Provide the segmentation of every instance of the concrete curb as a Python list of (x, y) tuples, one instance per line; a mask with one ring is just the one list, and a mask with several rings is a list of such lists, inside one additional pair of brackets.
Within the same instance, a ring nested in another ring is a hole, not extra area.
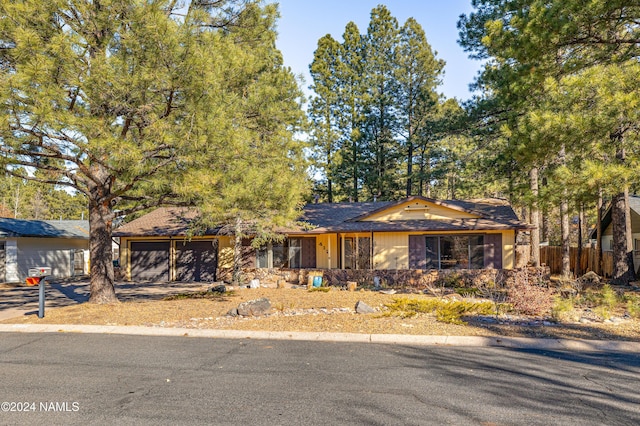
[(428, 346), (504, 347), (518, 349), (535, 349), (592, 352), (640, 352), (640, 342), (592, 340), (549, 339), (535, 338), (464, 336), (437, 336), (386, 334), (332, 333), (314, 332), (275, 332), (207, 329), (172, 328), (132, 326), (63, 325), (49, 324), (0, 324), (0, 332), (45, 333), (79, 333), (163, 336), (175, 336), (232, 339), (245, 339), (344, 342)]

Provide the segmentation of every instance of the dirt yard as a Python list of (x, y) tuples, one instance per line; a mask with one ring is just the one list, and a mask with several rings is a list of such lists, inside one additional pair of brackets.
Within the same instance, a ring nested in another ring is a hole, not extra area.
[[(123, 302), (111, 305), (96, 305), (84, 303), (47, 310), (45, 318), (40, 319), (34, 314), (3, 321), (7, 323), (86, 324), (99, 325), (139, 325), (153, 327), (169, 327), (279, 331), (298, 331), (430, 335), (506, 336), (621, 340), (640, 341), (640, 320), (628, 318), (618, 318), (614, 321), (605, 322), (596, 320), (555, 323), (543, 318), (531, 318), (507, 315), (495, 316), (462, 316), (467, 325), (461, 325), (438, 322), (433, 314), (418, 314), (412, 317), (390, 315), (386, 305), (401, 297), (420, 299), (432, 297), (422, 294), (386, 294), (369, 290), (349, 291), (333, 289), (326, 291), (309, 291), (305, 288), (275, 289), (271, 288), (249, 289), (241, 288), (224, 294), (206, 293), (197, 291), (169, 300), (138, 300), (130, 298)], [(271, 309), (266, 315), (258, 317), (233, 317), (226, 314), (241, 303), (267, 297), (271, 303)], [(357, 301), (362, 301), (377, 311), (369, 314), (359, 314), (354, 311)]]

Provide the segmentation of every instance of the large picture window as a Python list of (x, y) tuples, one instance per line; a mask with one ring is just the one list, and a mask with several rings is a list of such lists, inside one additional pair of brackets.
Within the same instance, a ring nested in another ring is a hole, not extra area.
[(315, 237), (293, 237), (281, 242), (273, 242), (261, 248), (256, 251), (256, 268), (290, 268), (294, 269), (307, 268), (316, 268), (316, 252), (315, 245), (316, 241)]
[(476, 236), (425, 236), (426, 260), (425, 265), (426, 269), (480, 269), (484, 267), (484, 236), (480, 235)]

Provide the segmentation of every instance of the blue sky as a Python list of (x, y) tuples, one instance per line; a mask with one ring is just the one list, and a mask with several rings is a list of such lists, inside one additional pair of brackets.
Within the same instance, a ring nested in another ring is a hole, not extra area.
[(460, 100), (465, 100), (471, 97), (468, 86), (474, 79), (481, 66), (480, 62), (469, 59), (457, 42), (458, 38), (457, 21), (460, 14), (468, 14), (472, 11), (471, 0), (283, 0), (279, 0), (281, 17), (278, 23), (278, 34), (277, 46), (283, 54), (285, 65), (290, 66), (294, 73), (303, 75), (305, 80), (304, 89), (309, 94), (308, 87), (311, 83), (307, 67), (312, 62), (318, 39), (327, 34), (331, 34), (336, 40), (341, 41), (346, 24), (351, 21), (355, 22), (361, 33), (365, 33), (370, 19), (370, 11), (379, 4), (385, 4), (401, 26), (410, 16), (416, 19), (424, 29), (428, 40), (438, 57), (446, 61), (443, 83), (439, 90), (448, 98), (456, 97)]

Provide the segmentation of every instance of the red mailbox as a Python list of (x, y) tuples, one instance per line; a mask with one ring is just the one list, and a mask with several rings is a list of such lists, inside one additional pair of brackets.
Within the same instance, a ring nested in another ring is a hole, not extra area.
[(27, 271), (29, 276), (26, 279), (26, 284), (34, 286), (39, 284), (39, 305), (38, 318), (44, 318), (45, 298), (45, 278), (52, 273), (51, 267), (39, 267), (37, 268), (31, 268)]

